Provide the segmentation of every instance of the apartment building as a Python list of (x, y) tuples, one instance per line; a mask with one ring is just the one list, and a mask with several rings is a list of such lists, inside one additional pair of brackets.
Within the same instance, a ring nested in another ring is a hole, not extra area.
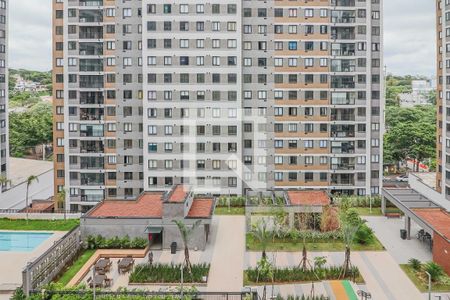
[[(8, 0), (0, 0), (0, 175), (8, 178), (9, 141), (8, 128), (8, 68), (8, 55), (7, 51), (8, 47)], [(6, 186), (0, 187), (0, 193), (1, 193)]]
[(358, 194), (378, 194), (381, 184), (383, 115), (382, 0), (284, 0), (174, 1), (152, 0), (130, 1), (96, 0), (54, 0), (55, 180), (55, 192), (67, 189), (67, 205), (74, 209), (86, 209), (101, 199), (133, 199), (143, 191), (159, 191), (178, 184), (192, 185), (197, 193), (228, 194), (245, 194), (247, 190), (290, 189), (323, 189), (333, 193)]

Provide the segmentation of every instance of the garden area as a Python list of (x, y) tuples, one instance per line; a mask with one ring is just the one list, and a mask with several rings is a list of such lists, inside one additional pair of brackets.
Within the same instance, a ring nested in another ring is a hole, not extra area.
[[(260, 218), (253, 226), (252, 230), (247, 233), (246, 242), (247, 249), (251, 251), (299, 251), (304, 247), (309, 251), (344, 251), (347, 244), (345, 240), (344, 229), (345, 222), (350, 222), (357, 228), (354, 234), (350, 249), (357, 251), (377, 251), (384, 250), (384, 247), (376, 237), (373, 231), (360, 216), (356, 208), (353, 208), (348, 202), (342, 202), (337, 206), (330, 206), (324, 207), (323, 213), (299, 213), (295, 214), (295, 220), (293, 228), (288, 225), (287, 214), (282, 208), (275, 209), (271, 215), (265, 218)], [(260, 226), (265, 226), (267, 238), (270, 242), (266, 243), (262, 241), (260, 234), (261, 230)], [(261, 224), (261, 220), (264, 220), (265, 224)]]
[(427, 272), (431, 275), (431, 279), (432, 283), (431, 286), (433, 292), (450, 292), (450, 278), (444, 271), (441, 266), (433, 262), (424, 263), (416, 259), (412, 258), (407, 264), (400, 265), (401, 269), (405, 272), (410, 279), (421, 292), (425, 292), (428, 291), (428, 277)]
[(179, 264), (178, 265), (170, 264), (172, 265), (154, 264), (140, 264), (135, 267), (129, 278), (130, 284), (160, 283), (162, 284), (167, 283), (179, 283), (180, 281), (181, 268), (183, 268), (184, 278), (184, 282), (189, 283), (194, 283), (199, 284), (207, 282), (210, 266), (209, 264), (192, 264), (190, 271), (188, 266)]
[(79, 226), (79, 219), (55, 220), (36, 220), (14, 219), (0, 218), (0, 230), (6, 230), (43, 231), (69, 231), (78, 226)]

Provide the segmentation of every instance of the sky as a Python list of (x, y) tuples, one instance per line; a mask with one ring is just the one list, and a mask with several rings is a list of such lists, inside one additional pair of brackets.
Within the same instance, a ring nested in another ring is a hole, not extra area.
[[(384, 7), (385, 63), (388, 72), (397, 75), (417, 75), (434, 76), (435, 72), (435, 1), (427, 0), (384, 0)], [(10, 67), (46, 71), (51, 70), (51, 0), (11, 0), (10, 5)]]

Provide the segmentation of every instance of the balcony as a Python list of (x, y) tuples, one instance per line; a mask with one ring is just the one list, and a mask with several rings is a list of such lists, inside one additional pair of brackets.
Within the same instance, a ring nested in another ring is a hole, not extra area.
[(334, 121), (355, 121), (355, 118), (354, 109), (332, 109), (331, 112), (331, 120)]
[(351, 40), (355, 39), (355, 28), (353, 27), (332, 27), (331, 32), (331, 39), (338, 40)]
[(353, 92), (333, 92), (331, 96), (331, 104), (336, 105), (354, 105), (356, 100), (356, 94)]
[(355, 184), (354, 179), (354, 175), (352, 174), (331, 174), (331, 184), (334, 185), (342, 185), (346, 186), (353, 185)]
[(355, 56), (355, 44), (353, 43), (333, 43), (331, 46), (331, 55), (336, 56)]
[(355, 23), (356, 19), (355, 15), (355, 11), (332, 11), (331, 14), (331, 22), (334, 23), (344, 24)]
[(80, 75), (80, 82), (79, 84), (80, 88), (104, 88), (104, 79), (103, 75)]
[(103, 137), (104, 135), (104, 126), (102, 125), (87, 125), (83, 124), (81, 125), (80, 126), (80, 136), (83, 137)]
[(102, 108), (80, 108), (80, 120), (87, 121), (99, 121), (104, 119), (104, 109)]
[(355, 149), (354, 142), (332, 142), (331, 147), (331, 153), (334, 154), (353, 154), (355, 153)]
[(80, 104), (104, 104), (104, 97), (102, 92), (80, 92)]
[(79, 21), (81, 23), (98, 23), (103, 22), (103, 11), (101, 10), (80, 10)]
[(341, 158), (331, 158), (331, 162), (330, 166), (332, 170), (354, 170), (355, 168), (355, 159), (353, 158), (348, 158), (345, 157)]
[(352, 76), (332, 76), (331, 79), (331, 88), (338, 89), (351, 89), (355, 88), (355, 84), (354, 77)]
[(105, 181), (104, 174), (100, 173), (80, 173), (81, 183), (81, 185), (96, 186), (100, 185), (104, 185)]
[(104, 167), (104, 159), (101, 157), (80, 157), (80, 168), (83, 169), (103, 169)]
[(82, 72), (102, 72), (104, 67), (103, 64), (103, 60), (101, 59), (80, 59), (79, 71)]
[(355, 7), (355, 0), (331, 0), (331, 4), (332, 6), (341, 7)]
[(80, 0), (79, 5), (82, 6), (103, 6), (103, 0)]
[(103, 37), (103, 29), (102, 27), (88, 26), (80, 26), (79, 30), (80, 30), (79, 34), (79, 38), (82, 39), (102, 39)]
[(334, 72), (355, 72), (356, 68), (356, 64), (355, 60), (349, 59), (343, 59), (341, 60), (337, 59), (331, 61), (331, 71)]
[(79, 45), (79, 55), (85, 56), (92, 55), (103, 55), (103, 43), (99, 42), (81, 42)]
[(103, 142), (99, 141), (81, 141), (80, 148), (80, 152), (83, 153), (103, 153), (104, 151), (104, 147)]
[(338, 138), (342, 138), (355, 137), (355, 126), (353, 125), (331, 125), (331, 137)]

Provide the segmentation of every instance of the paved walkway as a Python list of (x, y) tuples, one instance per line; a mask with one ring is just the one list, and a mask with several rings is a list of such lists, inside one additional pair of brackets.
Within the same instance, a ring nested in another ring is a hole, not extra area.
[(412, 221), (411, 224), (412, 231), (411, 232), (411, 240), (402, 240), (400, 237), (400, 229), (404, 229), (404, 219), (391, 219), (379, 216), (380, 217), (363, 217), (368, 221), (368, 225), (374, 230), (377, 237), (392, 256), (398, 264), (406, 264), (410, 258), (415, 258), (425, 262), (432, 260), (432, 254), (427, 245), (414, 238), (419, 229), (421, 228)]
[[(366, 283), (366, 288), (372, 295), (372, 299), (383, 300), (419, 300), (423, 297), (389, 253), (385, 251), (377, 252), (352, 252), (351, 257), (352, 264), (358, 267)], [(279, 267), (293, 266), (298, 265), (301, 259), (301, 252), (271, 252), (267, 255)], [(329, 265), (342, 265), (344, 260), (344, 252), (308, 252), (308, 259), (313, 263), (314, 257), (325, 256)], [(255, 267), (257, 262), (261, 256), (261, 252), (247, 252), (246, 267)]]
[(215, 216), (213, 222), (213, 227), (217, 227), (217, 232), (211, 244), (214, 244), (214, 248), (208, 282), (207, 290), (212, 291), (223, 291), (238, 292), (242, 290), (243, 282), (243, 271), (244, 267), (245, 245), (245, 218), (241, 216)]

